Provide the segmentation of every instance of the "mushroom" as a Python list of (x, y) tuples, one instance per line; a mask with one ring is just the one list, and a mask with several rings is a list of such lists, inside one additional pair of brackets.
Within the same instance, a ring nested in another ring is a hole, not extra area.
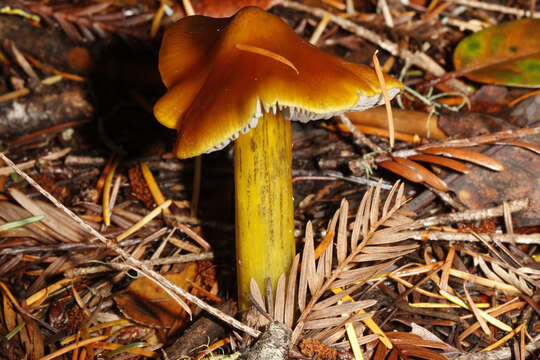
[[(168, 91), (155, 105), (154, 112), (157, 119), (164, 125), (179, 131), (173, 153), (180, 158), (187, 158), (221, 149), (236, 139), (234, 150), (236, 209), (236, 254), (239, 297), (241, 306), (246, 306), (251, 278), (255, 278), (260, 288), (268, 276), (275, 286), (280, 275), (287, 272), (295, 255), (292, 179), (291, 175), (292, 149), (290, 120), (305, 122), (318, 119), (327, 119), (347, 111), (361, 111), (384, 103), (382, 91), (374, 71), (367, 66), (352, 63), (325, 53), (303, 40), (280, 18), (255, 7), (245, 7), (231, 18), (213, 18), (202, 16), (191, 16), (183, 18), (165, 32), (159, 55), (159, 70)], [(395, 96), (403, 87), (399, 81), (385, 75), (389, 97)]]

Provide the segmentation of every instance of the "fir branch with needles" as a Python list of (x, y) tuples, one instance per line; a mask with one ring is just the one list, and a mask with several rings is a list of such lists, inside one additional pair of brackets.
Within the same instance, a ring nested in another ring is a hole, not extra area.
[[(323, 241), (326, 249), (314, 248), (314, 237), (311, 223), (307, 223), (303, 253), (295, 258), (286, 282), (286, 275), (281, 276), (278, 282), (275, 297), (271, 294), (271, 287), (266, 289), (267, 295), (265, 300), (256, 284), (252, 282), (251, 291), (254, 301), (277, 321), (282, 322), (290, 328), (294, 329), (291, 344), (297, 344), (301, 335), (307, 332), (314, 338), (332, 336), (336, 341), (343, 336), (342, 328), (345, 323), (356, 323), (363, 321), (381, 336), (385, 336), (373, 321), (369, 322), (371, 315), (362, 309), (375, 305), (375, 300), (354, 301), (348, 296), (360, 288), (367, 280), (376, 276), (389, 268), (401, 257), (415, 250), (419, 246), (415, 244), (393, 244), (407, 239), (396, 232), (392, 232), (392, 228), (408, 223), (412, 224), (413, 220), (397, 212), (406, 203), (403, 183), (397, 182), (389, 192), (383, 204), (381, 200), (381, 181), (377, 186), (369, 189), (364, 196), (360, 204), (353, 224), (348, 224), (349, 206), (347, 200), (343, 200), (340, 207), (331, 220), (327, 231), (330, 241)], [(384, 237), (377, 235), (382, 229), (386, 230)], [(297, 309), (301, 310), (296, 321), (294, 316)], [(384, 251), (376, 245), (385, 244)], [(349, 229), (352, 229), (349, 238), (347, 234)]]

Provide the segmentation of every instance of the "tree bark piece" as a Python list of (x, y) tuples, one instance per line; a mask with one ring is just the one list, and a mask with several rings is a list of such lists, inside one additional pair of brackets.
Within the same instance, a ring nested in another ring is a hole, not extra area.
[[(194, 322), (190, 327), (185, 330), (183, 335), (176, 340), (173, 345), (169, 346), (165, 351), (169, 360), (175, 360), (187, 357), (192, 357), (198, 352), (202, 350), (200, 346), (208, 345), (208, 343), (212, 343), (216, 340), (225, 336), (225, 328), (223, 324), (215, 321), (215, 318), (205, 315)], [(218, 309), (228, 314), (233, 315), (236, 311), (236, 306), (231, 300), (218, 306)]]
[(12, 140), (16, 137), (27, 133), (43, 129), (66, 122), (88, 119), (94, 114), (94, 108), (90, 101), (90, 96), (85, 86), (79, 83), (74, 83), (66, 81), (61, 82), (50, 86), (42, 86), (33, 93), (4, 103), (0, 103), (0, 140)]
[(259, 338), (256, 344), (242, 356), (247, 360), (284, 360), (288, 359), (288, 355), (292, 332), (288, 327), (281, 323), (277, 322), (274, 322), (269, 324), (267, 329)]

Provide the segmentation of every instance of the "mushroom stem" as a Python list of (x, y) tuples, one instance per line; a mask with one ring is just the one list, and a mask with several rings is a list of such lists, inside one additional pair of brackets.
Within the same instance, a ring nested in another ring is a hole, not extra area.
[(248, 296), (251, 278), (255, 279), (260, 289), (264, 289), (264, 282), (267, 277), (271, 279), (274, 289), (281, 274), (288, 271), (295, 254), (293, 197), (291, 168), (292, 162), (291, 121), (285, 121), (280, 113), (276, 114), (266, 113), (258, 120), (258, 125), (247, 133), (239, 136), (235, 143), (235, 163), (236, 225), (236, 244), (239, 303), (241, 308), (246, 308), (249, 304)]

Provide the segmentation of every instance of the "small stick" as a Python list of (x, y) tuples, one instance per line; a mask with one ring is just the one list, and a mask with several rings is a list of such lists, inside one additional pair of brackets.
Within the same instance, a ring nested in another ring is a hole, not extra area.
[[(503, 205), (494, 207), (476, 210), (467, 210), (462, 212), (450, 213), (438, 216), (434, 216), (422, 219), (416, 220), (406, 225), (407, 230), (414, 230), (420, 228), (454, 223), (463, 221), (468, 222), (487, 219), (493, 217), (498, 217), (504, 214)], [(508, 202), (509, 207), (512, 212), (519, 211), (527, 207), (529, 203), (528, 199), (521, 199)]]
[(327, 11), (315, 29), (309, 41), (312, 45), (316, 45), (327, 26), (330, 21), (330, 15)]
[(447, 0), (453, 3), (475, 8), (507, 14), (514, 15), (520, 17), (524, 17), (528, 16), (534, 18), (540, 18), (540, 12), (533, 12), (529, 11), (501, 5), (490, 3), (484, 1), (470, 0)]
[(394, 24), (393, 19), (390, 12), (389, 7), (386, 0), (379, 0), (378, 2), (378, 6), (379, 6), (382, 12), (385, 22), (388, 27), (393, 28)]
[(345, 114), (341, 114), (337, 116), (343, 124), (351, 133), (358, 141), (363, 143), (370, 148), (373, 152), (380, 153), (384, 153), (383, 149), (373, 142), (360, 131), (350, 120)]

